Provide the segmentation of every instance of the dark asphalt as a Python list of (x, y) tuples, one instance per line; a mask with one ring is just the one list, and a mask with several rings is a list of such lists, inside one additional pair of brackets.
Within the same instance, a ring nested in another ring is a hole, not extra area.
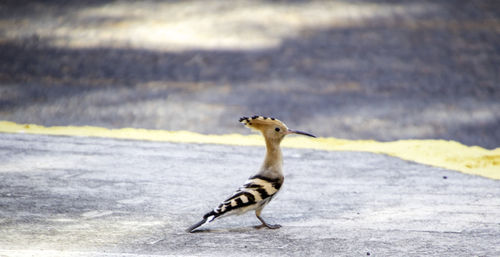
[[(256, 114), (279, 117), (289, 125), (318, 135), (355, 139), (395, 140), (412, 138), (451, 139), (467, 144), (493, 148), (500, 147), (500, 1), (363, 1), (337, 2), (351, 7), (347, 22), (320, 22), (323, 17), (338, 12), (340, 16), (344, 9), (324, 4), (326, 12), (315, 15), (322, 3), (299, 1), (261, 1), (252, 3), (243, 1), (231, 3), (193, 1), (175, 15), (169, 12), (178, 2), (148, 1), (47, 1), (40, 5), (33, 1), (1, 1), (0, 6), (0, 120), (47, 125), (93, 125), (111, 128), (124, 127), (193, 131), (205, 133), (235, 133), (239, 116)], [(169, 31), (172, 20), (181, 27), (195, 30), (194, 35), (205, 35), (213, 22), (213, 35), (197, 40), (185, 39), (194, 45), (177, 51), (162, 34), (150, 38), (126, 33), (142, 29)], [(265, 19), (239, 21), (231, 15), (254, 9), (256, 15), (268, 15)], [(245, 42), (261, 38), (277, 39), (278, 44), (266, 47), (248, 47)], [(231, 47), (201, 44), (219, 38), (224, 43), (234, 37), (237, 43)], [(359, 9), (364, 18), (355, 18)], [(154, 45), (149, 41), (166, 40)], [(207, 28), (196, 28), (206, 23)]]

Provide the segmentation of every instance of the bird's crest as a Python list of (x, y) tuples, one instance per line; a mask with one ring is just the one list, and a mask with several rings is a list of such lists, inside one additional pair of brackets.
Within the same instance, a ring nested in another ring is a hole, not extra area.
[(250, 117), (241, 117), (239, 121), (249, 128), (260, 130), (264, 127), (269, 126), (275, 126), (287, 128), (287, 127), (284, 123), (277, 119), (271, 117), (259, 116), (254, 116)]

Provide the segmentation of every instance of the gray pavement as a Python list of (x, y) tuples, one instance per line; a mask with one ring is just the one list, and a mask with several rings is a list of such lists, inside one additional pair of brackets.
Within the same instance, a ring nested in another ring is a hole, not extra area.
[(494, 149), (500, 145), (500, 2), (496, 0), (403, 1), (381, 0), (331, 1), (174, 1), (46, 0), (0, 1), (0, 120), (46, 125), (91, 125), (110, 128), (127, 127), (190, 131), (222, 134), (234, 132), (238, 125), (233, 121), (244, 115), (277, 116), (289, 125), (324, 136), (357, 139), (395, 140), (400, 139), (447, 139)]
[(310, 149), (284, 149), (286, 179), (282, 192), (263, 212), (264, 217), (283, 226), (280, 230), (255, 229), (259, 222), (252, 214), (218, 220), (205, 227), (202, 232), (190, 234), (183, 230), (199, 219), (202, 214), (228, 195), (258, 168), (263, 157), (263, 147), (247, 147), (120, 140), (98, 138), (51, 136), (0, 133), (0, 256), (139, 256), (146, 255), (253, 256), (277, 255), (306, 256), (500, 256), (500, 181), (492, 180), (419, 164), (377, 154), (354, 152), (329, 152)]

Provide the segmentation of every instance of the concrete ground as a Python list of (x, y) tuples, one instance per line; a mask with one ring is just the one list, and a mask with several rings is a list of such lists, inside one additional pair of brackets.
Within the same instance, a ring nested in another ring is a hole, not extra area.
[(383, 155), (355, 152), (329, 152), (310, 149), (284, 149), (286, 179), (281, 194), (263, 211), (263, 217), (284, 226), (279, 230), (257, 229), (258, 221), (252, 214), (218, 220), (205, 227), (203, 231), (191, 234), (183, 231), (234, 190), (259, 167), (264, 151), (262, 147), (186, 144), (93, 138), (15, 134), (0, 134), (0, 256), (145, 256), (152, 255), (243, 256), (285, 255), (298, 256), (500, 256), (500, 181), (479, 177), (405, 161)]

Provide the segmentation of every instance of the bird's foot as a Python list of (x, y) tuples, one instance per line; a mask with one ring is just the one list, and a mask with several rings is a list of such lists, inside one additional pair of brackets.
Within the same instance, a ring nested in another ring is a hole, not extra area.
[(267, 227), (270, 229), (277, 229), (281, 227), (281, 225), (279, 224), (266, 224), (266, 228)]
[(262, 224), (257, 226), (253, 226), (257, 229), (266, 228), (273, 229), (277, 229), (281, 227), (281, 225), (277, 224), (269, 224), (265, 223), (267, 224)]
[(256, 217), (261, 221), (262, 225), (263, 226), (264, 226), (270, 229), (277, 229), (281, 227), (281, 225), (277, 224), (271, 225), (273, 224), (269, 224), (263, 220), (260, 216), (260, 211), (259, 209), (256, 213)]

